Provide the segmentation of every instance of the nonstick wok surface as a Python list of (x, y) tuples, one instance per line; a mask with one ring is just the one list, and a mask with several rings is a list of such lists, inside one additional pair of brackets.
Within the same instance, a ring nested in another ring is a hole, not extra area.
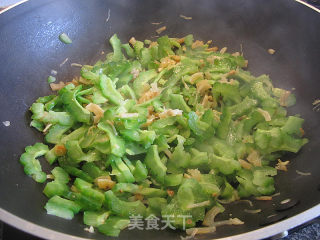
[[(70, 221), (47, 215), (43, 207), (47, 198), (41, 193), (44, 185), (38, 184), (24, 174), (18, 160), (25, 146), (30, 145), (43, 140), (43, 136), (34, 129), (29, 127), (30, 119), (29, 107), (38, 97), (50, 94), (50, 89), (46, 80), (52, 69), (58, 70), (57, 80), (70, 81), (74, 76), (79, 74), (79, 68), (71, 67), (69, 63), (92, 64), (97, 60), (104, 58), (100, 51), (107, 53), (111, 50), (107, 40), (116, 32), (124, 43), (133, 36), (138, 40), (153, 39), (159, 26), (150, 24), (154, 22), (162, 22), (168, 29), (163, 33), (173, 37), (181, 37), (191, 33), (198, 39), (206, 41), (212, 39), (215, 45), (222, 47), (227, 46), (230, 52), (240, 51), (241, 44), (245, 56), (249, 61), (249, 70), (256, 75), (268, 73), (275, 85), (289, 90), (294, 89), (298, 104), (288, 109), (290, 114), (299, 113), (305, 120), (304, 130), (310, 141), (298, 154), (288, 154), (283, 160), (290, 159), (289, 172), (280, 172), (276, 178), (276, 192), (282, 193), (272, 201), (262, 202), (254, 201), (255, 208), (262, 208), (262, 214), (249, 214), (242, 211), (249, 206), (242, 202), (227, 205), (226, 212), (217, 219), (228, 219), (230, 213), (244, 221), (245, 225), (220, 227), (210, 238), (220, 238), (248, 232), (262, 228), (260, 224), (267, 216), (277, 213), (275, 209), (280, 201), (288, 198), (299, 200), (299, 204), (281, 213), (283, 217), (289, 218), (318, 205), (314, 211), (319, 211), (320, 193), (319, 189), (320, 179), (319, 169), (320, 165), (320, 113), (313, 110), (312, 102), (320, 96), (320, 14), (292, 0), (231, 0), (225, 1), (213, 0), (169, 0), (153, 1), (131, 0), (30, 0), (0, 15), (0, 121), (11, 121), (11, 127), (0, 126), (0, 219), (16, 226), (21, 229), (46, 238), (68, 237), (48, 230), (49, 229), (66, 234), (84, 238), (106, 239), (102, 234), (90, 234), (83, 231), (84, 225), (80, 216)], [(128, 230), (121, 233), (120, 239), (178, 239), (182, 232), (168, 231), (150, 231)], [(65, 31), (73, 41), (69, 46), (59, 42), (58, 35)], [(297, 217), (294, 224), (300, 224), (308, 218), (318, 216), (319, 212), (311, 212), (306, 219)], [(310, 172), (312, 176), (300, 176), (295, 171)], [(189, 21), (179, 17), (180, 14), (193, 17)], [(266, 51), (271, 47), (277, 52), (272, 56)], [(263, 236), (268, 237), (273, 233), (266, 228)], [(45, 170), (51, 169), (44, 161), (41, 161)], [(60, 67), (60, 65), (67, 57), (68, 61)]]

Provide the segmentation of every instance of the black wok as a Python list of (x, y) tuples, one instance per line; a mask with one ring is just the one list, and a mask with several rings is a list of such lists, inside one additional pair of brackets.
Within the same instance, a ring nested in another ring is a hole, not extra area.
[[(297, 98), (297, 104), (289, 109), (290, 114), (299, 113), (305, 120), (305, 132), (310, 141), (298, 154), (290, 154), (285, 157), (291, 161), (288, 172), (280, 172), (276, 178), (277, 192), (282, 193), (271, 202), (254, 202), (256, 208), (261, 208), (263, 213), (257, 214), (244, 213), (243, 209), (249, 207), (243, 202), (230, 204), (220, 219), (229, 218), (229, 213), (245, 222), (244, 226), (222, 226), (209, 238), (220, 238), (232, 236), (236, 239), (257, 239), (267, 237), (291, 228), (319, 215), (320, 211), (320, 172), (320, 113), (313, 110), (312, 102), (320, 96), (320, 14), (293, 0), (250, 0), (230, 0), (226, 1), (210, 0), (164, 0), (158, 1), (118, 0), (30, 0), (0, 15), (0, 121), (11, 121), (11, 126), (5, 127), (1, 122), (0, 153), (0, 219), (20, 229), (47, 239), (86, 238), (105, 239), (104, 235), (87, 233), (83, 230), (84, 226), (80, 216), (70, 221), (47, 215), (43, 207), (47, 199), (42, 193), (43, 185), (38, 184), (24, 174), (18, 160), (25, 146), (42, 140), (41, 134), (29, 127), (30, 117), (28, 107), (40, 96), (51, 94), (46, 79), (52, 69), (58, 70), (57, 79), (64, 81), (71, 80), (73, 76), (79, 73), (79, 68), (70, 67), (70, 63), (90, 64), (103, 57), (100, 53), (111, 51), (107, 39), (116, 32), (123, 41), (128, 41), (131, 36), (141, 40), (153, 38), (158, 27), (150, 22), (161, 22), (167, 26), (166, 35), (180, 37), (190, 33), (200, 40), (212, 40), (220, 47), (228, 46), (231, 51), (239, 51), (241, 43), (245, 56), (249, 61), (249, 70), (256, 74), (268, 73), (276, 85), (289, 90), (293, 88)], [(166, 231), (128, 231), (121, 232), (120, 239), (178, 239), (182, 232)], [(300, 204), (281, 212), (274, 211), (280, 201), (288, 198), (298, 200)], [(265, 227), (260, 224), (271, 214), (278, 214), (283, 220)], [(73, 39), (72, 45), (65, 45), (58, 40), (58, 34), (65, 32)], [(311, 172), (311, 176), (300, 176), (295, 171)], [(179, 17), (180, 14), (193, 17), (189, 21)], [(277, 52), (272, 56), (266, 51), (271, 47)], [(63, 66), (59, 66), (67, 57), (68, 61)]]

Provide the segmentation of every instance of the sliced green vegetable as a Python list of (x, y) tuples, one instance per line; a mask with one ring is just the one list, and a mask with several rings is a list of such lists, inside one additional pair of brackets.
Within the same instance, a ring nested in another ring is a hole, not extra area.
[[(149, 40), (141, 41), (131, 38), (130, 43), (122, 43), (115, 33), (109, 40), (113, 51), (94, 64), (81, 66), (80, 76), (67, 83), (54, 95), (40, 97), (29, 107), (32, 114), (30, 126), (44, 134), (45, 141), (50, 147), (40, 143), (27, 147), (19, 159), (26, 174), (41, 183), (49, 179), (43, 190), (44, 195), (50, 199), (44, 207), (49, 214), (71, 220), (81, 209), (85, 224), (108, 236), (115, 237), (130, 223), (131, 218), (156, 216), (170, 222), (174, 227), (182, 229), (202, 225), (209, 226), (215, 215), (225, 210), (217, 201), (222, 200), (230, 202), (244, 197), (272, 195), (275, 191), (275, 176), (283, 163), (279, 162), (274, 168), (273, 161), (280, 159), (284, 161), (286, 152), (296, 153), (309, 141), (304, 137), (303, 119), (297, 115), (291, 117), (287, 108), (295, 103), (295, 96), (287, 90), (274, 87), (269, 76), (263, 74), (256, 77), (244, 69), (248, 65), (242, 54), (219, 51), (189, 35), (180, 39), (163, 36), (154, 41)], [(43, 172), (38, 158), (44, 156), (49, 164), (55, 166), (50, 175)], [(72, 43), (66, 34), (61, 34), (60, 39), (66, 43)], [(55, 77), (49, 75), (48, 83), (55, 82)]]
[(63, 33), (59, 35), (59, 37), (60, 41), (66, 44), (71, 44), (72, 42), (72, 41), (66, 33)]
[(25, 153), (22, 154), (20, 158), (20, 162), (24, 167), (24, 172), (28, 175), (30, 176), (37, 182), (43, 183), (46, 179), (46, 173), (43, 172), (40, 164), (39, 160), (35, 159), (37, 158), (44, 155), (49, 151), (48, 146), (45, 145), (41, 143), (37, 143), (32, 146), (29, 146), (25, 148)]
[(145, 214), (146, 208), (144, 204), (140, 201), (129, 202), (123, 201), (117, 198), (112, 191), (111, 192), (110, 190), (105, 193), (105, 197), (106, 201), (105, 203), (107, 207), (111, 210), (111, 212), (119, 216), (124, 217), (128, 217), (131, 215), (137, 215), (144, 216)]
[(48, 81), (49, 84), (55, 82), (56, 80), (57, 79), (53, 76), (49, 76), (47, 81)]
[(145, 159), (145, 163), (150, 173), (156, 180), (158, 182), (161, 184), (165, 183), (164, 182), (167, 168), (166, 167), (161, 161), (159, 155), (157, 145), (152, 145), (149, 149), (148, 151)]
[(81, 208), (78, 204), (72, 201), (62, 198), (58, 196), (53, 196), (55, 197), (50, 198), (46, 205), (45, 206), (45, 210), (46, 208), (48, 214), (57, 216), (69, 220), (73, 218), (75, 214), (79, 212)]

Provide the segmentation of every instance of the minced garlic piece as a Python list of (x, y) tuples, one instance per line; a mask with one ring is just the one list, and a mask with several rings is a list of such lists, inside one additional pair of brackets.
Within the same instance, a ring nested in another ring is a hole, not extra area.
[(183, 111), (179, 109), (166, 109), (166, 110), (160, 113), (159, 114), (159, 118), (161, 119), (173, 116), (181, 116)]
[(95, 227), (91, 226), (88, 228), (84, 228), (84, 230), (90, 233), (94, 233), (94, 228)]
[(219, 60), (222, 58), (219, 56), (210, 56), (206, 58), (207, 61), (212, 64), (214, 63), (215, 59)]
[(98, 105), (93, 103), (89, 103), (85, 108), (89, 111), (94, 113), (95, 117), (94, 115), (94, 123), (98, 123), (103, 116), (104, 114), (104, 110)]
[(199, 48), (197, 47), (202, 47), (204, 45), (203, 41), (196, 40), (192, 45), (192, 47), (191, 45), (192, 49)]
[(275, 50), (270, 48), (269, 50), (268, 48), (268, 53), (272, 55), (275, 53)]
[(131, 37), (131, 39), (129, 41), (130, 44), (133, 45), (136, 43), (136, 39), (133, 37)]
[(278, 160), (278, 163), (277, 163), (275, 168), (278, 170), (285, 171), (287, 171), (287, 166), (289, 163), (289, 161), (282, 162), (279, 158)]
[(157, 87), (157, 83), (153, 83), (152, 82), (151, 87), (148, 91), (144, 92), (138, 101), (139, 104), (143, 103), (159, 95), (160, 95), (161, 91), (162, 90)]
[(220, 51), (221, 54), (223, 54), (227, 51), (227, 47), (223, 47)]
[(208, 80), (202, 80), (200, 81), (196, 84), (197, 88), (197, 92), (201, 94), (199, 95), (204, 95), (204, 93), (208, 90), (212, 88), (212, 86), (210, 85)]
[(260, 108), (258, 108), (257, 111), (264, 117), (265, 121), (271, 121), (271, 117), (268, 111), (266, 111)]
[(261, 161), (261, 159), (258, 152), (254, 150), (248, 155), (247, 159), (248, 161), (249, 162), (255, 166), (262, 166)]
[(184, 15), (180, 14), (180, 17), (186, 20), (192, 20), (192, 17), (188, 17)]
[(193, 73), (195, 74), (191, 75), (190, 79), (190, 83), (193, 84), (199, 79), (203, 79), (204, 74), (202, 73), (204, 72), (196, 72), (198, 73)]
[(166, 26), (162, 26), (164, 27), (161, 27), (156, 30), (157, 34), (161, 34), (162, 32), (166, 30)]
[(241, 159), (238, 160), (242, 168), (247, 169), (251, 169), (252, 167), (252, 165), (246, 161)]
[(210, 48), (205, 49), (206, 52), (217, 52), (218, 51), (218, 47), (215, 46)]
[(201, 181), (201, 172), (197, 169), (188, 169), (187, 171), (190, 176), (198, 181)]
[(58, 83), (50, 83), (50, 88), (51, 86), (52, 91), (57, 91), (61, 89), (65, 86), (65, 83), (61, 81)]
[(133, 75), (133, 79), (136, 79), (139, 75), (140, 71), (138, 69), (134, 68), (134, 70), (133, 68), (131, 72), (129, 72)]
[(172, 59), (168, 56), (166, 57), (161, 59), (160, 62), (159, 66), (158, 71), (161, 71), (166, 68), (169, 69), (173, 68), (175, 66), (176, 62), (176, 61)]

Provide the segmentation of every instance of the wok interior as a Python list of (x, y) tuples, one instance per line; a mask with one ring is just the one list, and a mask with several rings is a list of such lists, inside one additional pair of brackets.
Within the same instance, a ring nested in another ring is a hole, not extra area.
[[(191, 33), (199, 40), (213, 40), (214, 45), (221, 47), (227, 46), (230, 52), (239, 51), (241, 44), (245, 58), (249, 60), (249, 70), (256, 75), (268, 73), (276, 86), (290, 90), (294, 87), (298, 103), (289, 109), (290, 114), (299, 113), (305, 120), (304, 129), (310, 141), (298, 154), (287, 154), (286, 159), (290, 160), (289, 172), (280, 172), (276, 178), (276, 191), (281, 193), (271, 202), (254, 201), (254, 209), (263, 209), (261, 214), (249, 214), (242, 210), (249, 207), (245, 202), (230, 204), (217, 219), (227, 219), (231, 215), (244, 221), (245, 225), (220, 227), (211, 237), (220, 237), (243, 233), (260, 228), (259, 221), (275, 213), (273, 204), (288, 198), (298, 199), (301, 203), (286, 211), (287, 217), (291, 217), (320, 203), (320, 193), (317, 189), (320, 182), (318, 159), (320, 155), (319, 141), (320, 127), (320, 112), (313, 111), (312, 101), (320, 97), (319, 88), (320, 69), (317, 64), (320, 54), (319, 31), (320, 18), (317, 13), (293, 1), (244, 1), (239, 0), (219, 1), (202, 0), (156, 1), (122, 0), (115, 1), (83, 0), (53, 1), (47, 0), (27, 2), (0, 16), (0, 39), (6, 39), (0, 43), (0, 83), (1, 119), (11, 121), (11, 127), (1, 127), (2, 136), (0, 140), (1, 163), (0, 174), (0, 207), (24, 219), (48, 228), (72, 235), (99, 239), (106, 238), (99, 234), (90, 234), (82, 230), (84, 226), (80, 216), (70, 221), (47, 215), (43, 207), (47, 199), (42, 193), (43, 187), (24, 174), (18, 160), (25, 146), (42, 141), (42, 135), (29, 127), (30, 117), (27, 109), (38, 97), (51, 94), (46, 79), (52, 69), (58, 70), (57, 79), (64, 81), (71, 80), (74, 75), (79, 74), (79, 68), (70, 67), (70, 63), (91, 64), (104, 57), (99, 53), (111, 51), (107, 39), (116, 32), (122, 41), (127, 41), (133, 36), (138, 40), (149, 39), (155, 36), (158, 25), (152, 25), (151, 22), (162, 22), (168, 29), (163, 33), (173, 37), (181, 37)], [(181, 232), (167, 231), (140, 231), (132, 230), (121, 233), (120, 238), (126, 239), (133, 236), (138, 239), (177, 239)], [(64, 45), (58, 39), (58, 34), (65, 32), (73, 39), (72, 45)], [(311, 172), (312, 176), (300, 176), (295, 171)], [(179, 14), (191, 16), (192, 20), (180, 19)], [(268, 54), (269, 47), (277, 50), (275, 55)], [(68, 62), (61, 67), (58, 65), (67, 58)], [(42, 161), (45, 170), (50, 168)], [(110, 8), (110, 20), (106, 20)]]

